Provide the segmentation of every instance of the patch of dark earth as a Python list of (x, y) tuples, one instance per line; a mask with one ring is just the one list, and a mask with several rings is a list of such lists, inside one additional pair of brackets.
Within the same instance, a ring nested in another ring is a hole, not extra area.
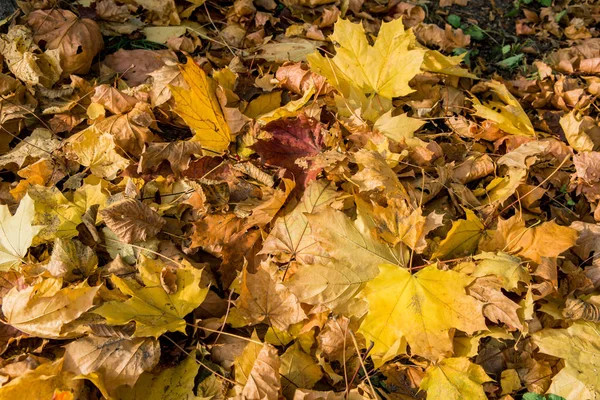
[(533, 61), (543, 59), (546, 54), (559, 47), (559, 41), (553, 37), (541, 39), (536, 36), (517, 36), (516, 31), (516, 24), (518, 20), (525, 18), (523, 10), (527, 9), (535, 12), (539, 15), (541, 7), (536, 0), (524, 5), (522, 1), (500, 0), (469, 0), (466, 6), (455, 5), (448, 7), (439, 7), (438, 1), (428, 3), (425, 23), (433, 23), (443, 28), (449, 21), (456, 27), (460, 27), (466, 33), (471, 33), (471, 43), (467, 48), (454, 50), (455, 54), (468, 51), (465, 61), (475, 74), (482, 76), (489, 76), (498, 75), (508, 79), (517, 75), (522, 75), (526, 76), (535, 70), (532, 66)]

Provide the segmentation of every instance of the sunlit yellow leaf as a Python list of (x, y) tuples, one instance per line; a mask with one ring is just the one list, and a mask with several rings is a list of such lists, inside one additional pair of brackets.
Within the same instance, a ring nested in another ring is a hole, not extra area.
[(460, 400), (464, 399), (475, 400), (487, 400), (482, 384), (493, 380), (485, 373), (481, 366), (472, 363), (466, 358), (448, 358), (441, 361), (439, 364), (429, 367), (421, 383), (420, 388), (427, 391), (427, 400)]
[(209, 288), (200, 288), (202, 271), (190, 265), (176, 269), (176, 293), (168, 293), (161, 284), (160, 280), (161, 272), (164, 266), (162, 262), (153, 260), (142, 256), (138, 266), (145, 286), (141, 286), (133, 280), (112, 276), (111, 280), (121, 292), (131, 297), (124, 302), (114, 301), (105, 303), (93, 311), (105, 318), (110, 325), (122, 325), (134, 320), (136, 324), (135, 338), (147, 336), (158, 337), (167, 331), (177, 331), (185, 333), (186, 322), (183, 318), (201, 304), (205, 298)]
[(413, 275), (406, 269), (388, 264), (380, 265), (380, 274), (366, 285), (360, 295), (369, 303), (369, 311), (359, 330), (367, 340), (375, 343), (372, 354), (385, 355), (381, 362), (393, 357), (397, 354), (390, 354), (389, 349), (398, 349), (402, 337), (406, 339), (411, 348), (411, 353), (435, 360), (452, 352), (452, 341), (450, 330), (456, 328), (468, 333), (486, 329), (482, 308), (483, 304), (467, 295), (465, 288), (472, 282), (473, 278), (459, 272), (438, 270), (437, 265), (430, 265)]
[(431, 259), (449, 259), (460, 256), (469, 255), (476, 249), (480, 239), (485, 233), (485, 227), (473, 211), (466, 209), (466, 219), (454, 221), (451, 229), (444, 240), (440, 244), (437, 250), (432, 254)]
[(183, 78), (190, 88), (189, 90), (178, 86), (169, 86), (176, 103), (174, 110), (190, 127), (194, 133), (192, 140), (199, 141), (205, 149), (219, 154), (226, 151), (232, 139), (230, 129), (225, 120), (213, 87), (204, 72), (190, 57), (186, 64), (179, 65)]
[(498, 128), (509, 134), (535, 136), (535, 131), (529, 118), (517, 100), (508, 90), (505, 85), (496, 81), (491, 81), (487, 83), (490, 88), (498, 97), (501, 101), (490, 101), (485, 104), (481, 104), (479, 100), (473, 98), (476, 115), (496, 123)]

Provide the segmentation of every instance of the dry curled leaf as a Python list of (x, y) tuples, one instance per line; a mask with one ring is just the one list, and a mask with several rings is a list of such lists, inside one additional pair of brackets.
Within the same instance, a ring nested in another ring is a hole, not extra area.
[(120, 240), (128, 244), (145, 241), (150, 238), (153, 238), (161, 229), (165, 222), (157, 213), (145, 204), (138, 200), (129, 198), (113, 204), (100, 211), (100, 214), (109, 228), (115, 233)]

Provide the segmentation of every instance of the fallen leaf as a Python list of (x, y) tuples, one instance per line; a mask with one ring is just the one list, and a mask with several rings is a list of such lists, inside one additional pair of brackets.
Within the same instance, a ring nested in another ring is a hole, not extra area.
[(11, 215), (9, 208), (5, 205), (0, 205), (0, 270), (6, 271), (21, 265), (35, 236), (43, 227), (33, 225), (34, 215), (34, 202), (28, 194), (21, 201), (15, 214)]
[(359, 330), (367, 340), (375, 343), (372, 352), (382, 358), (382, 363), (403, 352), (400, 346), (401, 339), (405, 338), (411, 348), (411, 353), (434, 360), (452, 353), (452, 340), (451, 329), (459, 329), (469, 334), (486, 329), (482, 311), (482, 304), (466, 294), (466, 288), (474, 279), (458, 272), (438, 270), (437, 265), (430, 265), (413, 275), (406, 269), (391, 264), (381, 264), (379, 275), (368, 283), (360, 295), (369, 303), (369, 311)]
[(124, 400), (156, 400), (169, 399), (194, 400), (198, 398), (194, 395), (195, 378), (201, 365), (197, 363), (195, 352), (193, 352), (176, 366), (163, 370), (160, 374), (154, 375), (147, 372), (142, 373), (133, 387), (127, 386), (122, 386), (117, 389), (117, 398)]
[(302, 309), (298, 300), (285, 286), (275, 280), (267, 270), (261, 267), (254, 274), (249, 274), (246, 268), (243, 269), (240, 285), (240, 296), (236, 302), (236, 308), (248, 324), (252, 325), (264, 322), (271, 326), (283, 331), (287, 330), (290, 325), (301, 321), (307, 317)]
[(508, 253), (515, 253), (523, 257), (528, 258), (539, 264), (542, 262), (542, 257), (556, 257), (562, 253), (575, 245), (577, 238), (577, 231), (571, 228), (557, 225), (554, 221), (549, 221), (533, 227), (526, 227), (524, 221), (517, 216), (514, 216), (507, 220), (499, 220), (498, 227), (495, 236), (499, 242), (496, 244), (499, 249), (502, 249)]
[(153, 210), (148, 206), (140, 201), (135, 199), (128, 198), (112, 204), (99, 212), (107, 226), (115, 233), (120, 240), (128, 244), (145, 241), (156, 236), (166, 222)]
[(472, 258), (477, 261), (477, 265), (471, 276), (480, 277), (491, 275), (499, 277), (502, 281), (502, 287), (507, 290), (512, 291), (518, 288), (518, 282), (529, 283), (531, 279), (529, 272), (526, 266), (522, 264), (521, 259), (502, 252), (495, 253), (483, 252)]
[(466, 398), (476, 400), (485, 400), (487, 397), (482, 386), (483, 383), (492, 381), (481, 366), (472, 363), (466, 358), (449, 358), (442, 360), (439, 364), (429, 367), (421, 383), (420, 388), (427, 391), (427, 400), (439, 400), (446, 399), (457, 400)]
[(93, 20), (85, 18), (81, 19), (71, 11), (60, 9), (38, 10), (28, 14), (27, 23), (34, 29), (34, 39), (38, 45), (43, 41), (46, 49), (59, 51), (61, 64), (64, 74), (84, 74), (88, 72), (94, 58), (104, 46), (103, 38), (97, 25)]
[(272, 166), (279, 166), (287, 169), (299, 185), (304, 186), (311, 180), (314, 179), (318, 171), (310, 170), (310, 165), (308, 171), (296, 164), (297, 159), (312, 156), (318, 154), (323, 147), (323, 138), (321, 132), (321, 125), (318, 121), (301, 114), (298, 118), (281, 119), (268, 124), (262, 129), (269, 133), (269, 137), (258, 141), (250, 147), (259, 154), (263, 162)]
[(7, 323), (23, 332), (39, 337), (48, 338), (65, 338), (79, 336), (77, 332), (69, 330), (63, 331), (64, 327), (78, 318), (92, 307), (94, 298), (101, 286), (91, 287), (85, 282), (72, 286), (62, 288), (62, 279), (49, 278), (19, 291), (16, 287), (4, 296), (2, 310), (6, 318)]
[(431, 259), (448, 259), (471, 254), (477, 247), (480, 240), (485, 234), (485, 227), (472, 210), (465, 209), (466, 215), (466, 219), (453, 222), (452, 227), (444, 240), (443, 239), (436, 251), (432, 254)]
[(75, 374), (63, 370), (63, 360), (62, 358), (54, 362), (45, 362), (41, 364), (34, 369), (28, 371), (0, 387), (0, 400), (11, 400), (20, 397), (31, 399), (52, 399), (56, 390), (63, 390), (76, 396), (84, 395), (84, 388), (83, 381), (75, 379)]
[(160, 347), (158, 341), (152, 338), (132, 338), (87, 336), (79, 339), (65, 346), (64, 370), (96, 380), (110, 393), (114, 392), (121, 385), (133, 386), (143, 372), (151, 370), (158, 362), (160, 357)]
[(94, 87), (94, 93), (91, 98), (92, 102), (100, 104), (106, 109), (115, 114), (122, 114), (131, 110), (139, 101), (139, 100), (132, 96), (126, 94), (112, 86), (105, 84)]
[(36, 128), (30, 136), (25, 138), (21, 141), (9, 152), (0, 156), (0, 166), (5, 167), (10, 164), (14, 164), (21, 168), (24, 166), (29, 165), (38, 160), (51, 158), (53, 152), (59, 148), (61, 144), (60, 140), (49, 130), (41, 128)]
[(89, 277), (96, 269), (98, 265), (98, 258), (95, 253), (91, 248), (84, 245), (79, 240), (71, 240), (69, 241), (58, 238), (55, 241), (50, 261), (45, 268), (55, 277), (61, 277), (68, 281), (73, 281), (83, 279)]
[(292, 398), (297, 388), (308, 389), (312, 389), (315, 384), (322, 378), (323, 374), (321, 369), (311, 356), (303, 351), (297, 343), (286, 351), (281, 357), (281, 363), (279, 373), (285, 378), (282, 382), (282, 393), (288, 398)]
[(255, 343), (257, 336), (253, 335), (253, 341), (248, 343), (240, 356), (235, 358), (234, 367), (236, 381), (242, 385), (241, 390), (241, 397), (245, 399), (273, 399), (278, 398), (281, 387), (279, 372), (281, 363), (276, 349), (272, 346), (268, 344), (262, 344)]
[(33, 38), (31, 30), (27, 27), (22, 25), (11, 26), (7, 34), (0, 35), (0, 52), (5, 58), (9, 69), (16, 77), (27, 84), (32, 85), (39, 84), (46, 87), (50, 87), (59, 80), (63, 71), (60, 65), (60, 59), (59, 50), (47, 50), (40, 54), (37, 47), (32, 42)]
[(204, 71), (197, 66), (190, 57), (186, 64), (178, 66), (185, 81), (190, 88), (189, 90), (178, 86), (169, 86), (176, 103), (174, 110), (190, 127), (194, 133), (193, 140), (200, 142), (204, 149), (220, 154), (228, 148), (232, 139), (229, 127), (224, 118), (213, 88)]
[(165, 65), (164, 59), (171, 59), (176, 63), (176, 58), (171, 52), (165, 51), (156, 51), (141, 49), (128, 50), (120, 49), (114, 53), (107, 56), (103, 61), (106, 66), (118, 73), (122, 74), (122, 78), (131, 86), (136, 86), (142, 84), (152, 73)]
[(586, 322), (577, 322), (565, 329), (553, 329), (547, 328), (532, 334), (533, 341), (539, 348), (542, 353), (564, 359), (565, 365), (564, 371), (576, 379), (590, 386), (597, 392), (600, 388), (600, 381), (595, 371), (600, 365), (600, 347), (598, 340), (597, 328), (595, 324)]
[(476, 279), (472, 285), (468, 289), (468, 293), (476, 299), (484, 303), (483, 312), (484, 316), (494, 323), (504, 323), (510, 331), (519, 330), (523, 330), (523, 326), (518, 316), (517, 311), (521, 307), (503, 294), (501, 290), (502, 286), (501, 281), (496, 277), (492, 276), (489, 276)]
[(129, 165), (129, 161), (121, 156), (116, 152), (114, 138), (109, 134), (100, 132), (94, 127), (90, 127), (69, 138), (67, 145), (67, 152), (78, 162), (82, 165), (89, 167), (91, 172), (97, 176), (111, 180), (115, 178), (118, 171), (124, 169)]
[(337, 193), (331, 182), (313, 181), (307, 187), (300, 202), (292, 210), (277, 218), (259, 254), (268, 254), (274, 256), (280, 262), (288, 262), (294, 259), (308, 264), (314, 257), (317, 243), (311, 235), (311, 229), (306, 215), (321, 211), (336, 198)]
[[(355, 24), (347, 20), (339, 19), (334, 26), (334, 32), (330, 39), (340, 44), (335, 57), (328, 59), (317, 54), (311, 55), (308, 59), (312, 68), (326, 77), (330, 84), (339, 89), (340, 81), (358, 87), (365, 93), (374, 93), (386, 98), (391, 98), (407, 95), (413, 91), (407, 83), (418, 73), (425, 52), (418, 50), (408, 50), (413, 38), (411, 31), (405, 31), (401, 19), (387, 23), (383, 23), (376, 41), (371, 47), (366, 38), (365, 31), (361, 24)], [(402, 73), (394, 73), (392, 65), (403, 65)]]
[(576, 119), (574, 110), (560, 118), (560, 124), (565, 134), (567, 141), (574, 150), (581, 152), (588, 151), (592, 151), (595, 145), (592, 140), (582, 128), (582, 121)]
[(486, 83), (492, 92), (497, 95), (499, 101), (490, 101), (483, 104), (474, 97), (474, 107), (476, 111), (475, 115), (494, 122), (498, 128), (509, 134), (518, 135), (526, 135), (535, 136), (535, 131), (529, 118), (517, 100), (508, 90), (504, 84), (496, 81), (492, 81)]
[(202, 154), (202, 147), (201, 143), (190, 141), (182, 141), (180, 142), (158, 143), (149, 143), (145, 146), (141, 156), (138, 168), (138, 173), (142, 173), (150, 169), (154, 169), (160, 165), (163, 161), (167, 161), (171, 167), (176, 176), (180, 176), (182, 172), (188, 169), (192, 155)]
[(120, 325), (133, 321), (137, 322), (134, 337), (150, 336), (157, 338), (164, 333), (177, 331), (185, 333), (186, 323), (183, 318), (201, 304), (205, 298), (209, 288), (200, 288), (202, 270), (196, 269), (188, 264), (177, 269), (177, 292), (173, 294), (167, 293), (160, 283), (160, 279), (163, 263), (142, 256), (138, 266), (145, 286), (141, 286), (133, 280), (111, 276), (112, 283), (124, 294), (131, 297), (124, 302), (116, 301), (107, 302), (93, 311), (105, 318), (110, 325)]

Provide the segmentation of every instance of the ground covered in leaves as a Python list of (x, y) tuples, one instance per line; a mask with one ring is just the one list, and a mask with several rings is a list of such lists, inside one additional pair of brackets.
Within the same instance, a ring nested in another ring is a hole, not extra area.
[(528, 0), (505, 1), (443, 0), (422, 3), (368, 0), (187, 0), (18, 0), (20, 10), (0, 24), (0, 303), (0, 399), (432, 399), (597, 399), (600, 389), (600, 129), (598, 121), (600, 86), (600, 5), (598, 1)]

